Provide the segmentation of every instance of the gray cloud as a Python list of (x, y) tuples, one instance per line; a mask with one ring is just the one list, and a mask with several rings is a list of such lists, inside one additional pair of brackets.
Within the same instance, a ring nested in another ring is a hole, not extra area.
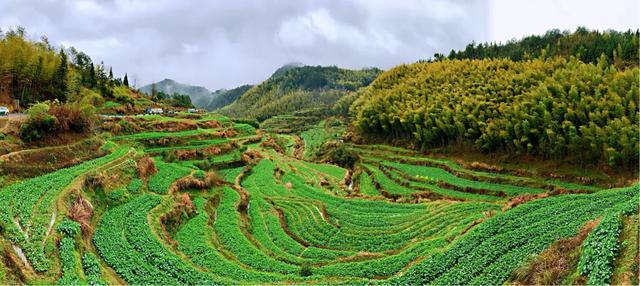
[(172, 78), (182, 82), (202, 85), (212, 89), (262, 81), (281, 65), (295, 60), (309, 65), (334, 65), (351, 68), (376, 66), (385, 69), (401, 63), (407, 63), (432, 56), (434, 52), (446, 52), (453, 48), (463, 48), (470, 40), (482, 41), (489, 40), (488, 1), (407, 0), (399, 1), (372, 0), (330, 1), (295, 0), (179, 1), (160, 0), (156, 1), (116, 0), (107, 1), (71, 0), (49, 1), (5, 0), (0, 3), (0, 28), (23, 25), (32, 37), (47, 36), (52, 43), (73, 46), (112, 67), (118, 76), (126, 72), (137, 79), (138, 86), (165, 78)]

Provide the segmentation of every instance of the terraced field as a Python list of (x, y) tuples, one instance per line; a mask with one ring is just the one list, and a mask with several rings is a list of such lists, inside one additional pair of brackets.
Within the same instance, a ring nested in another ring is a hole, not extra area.
[[(600, 222), (585, 241), (579, 264), (573, 271), (590, 283), (608, 283), (619, 267), (629, 267), (623, 254), (630, 246), (621, 247), (621, 232), (628, 232), (630, 217), (637, 213), (640, 185), (610, 189), (532, 176), (517, 175), (498, 169), (470, 167), (461, 163), (388, 146), (343, 144), (359, 157), (353, 168), (296, 159), (294, 135), (266, 134), (254, 128), (213, 114), (193, 120), (202, 123), (216, 120), (215, 127), (166, 132), (154, 130), (113, 136), (104, 148), (109, 155), (65, 169), (3, 187), (0, 191), (0, 225), (6, 260), (15, 262), (13, 268), (4, 263), (0, 277), (5, 283), (86, 284), (292, 284), (503, 284), (510, 281), (512, 273), (558, 240), (575, 236), (587, 222)], [(317, 129), (300, 134), (305, 143), (320, 151), (325, 141), (335, 139), (335, 128), (325, 128), (322, 121)], [(178, 122), (155, 116), (146, 120)]]

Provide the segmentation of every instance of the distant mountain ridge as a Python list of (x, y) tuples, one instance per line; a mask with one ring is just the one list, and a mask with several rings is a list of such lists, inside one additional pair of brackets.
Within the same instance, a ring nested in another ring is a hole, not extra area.
[(212, 93), (212, 98), (210, 102), (206, 105), (205, 109), (210, 111), (218, 109), (226, 106), (232, 103), (254, 86), (252, 85), (243, 85), (229, 90), (225, 89), (219, 89)]
[(355, 70), (344, 69), (333, 66), (324, 67), (320, 66), (301, 66), (301, 64), (287, 64), (279, 69), (267, 80), (251, 88), (230, 104), (219, 110), (222, 114), (233, 117), (246, 118), (262, 121), (276, 115), (287, 114), (309, 108), (320, 108), (328, 110), (341, 98), (347, 94), (369, 84), (380, 74), (381, 70), (374, 68)]
[[(207, 106), (213, 98), (212, 92), (206, 88), (201, 86), (195, 86), (177, 82), (177, 81), (170, 79), (165, 79), (155, 83), (157, 91), (161, 91), (167, 94), (180, 93), (178, 94), (188, 95), (191, 99), (192, 102), (196, 107), (203, 108)], [(153, 82), (152, 84), (146, 85), (140, 88), (139, 90), (147, 95), (151, 95)]]

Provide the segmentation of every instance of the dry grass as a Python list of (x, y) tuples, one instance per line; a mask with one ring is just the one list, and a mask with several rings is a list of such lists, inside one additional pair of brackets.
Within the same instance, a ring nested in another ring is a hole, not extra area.
[(82, 197), (81, 193), (76, 191), (76, 198), (74, 202), (67, 212), (67, 216), (80, 224), (82, 233), (85, 238), (90, 238), (93, 232), (93, 228), (91, 225), (91, 219), (93, 212), (93, 207), (91, 203)]
[(533, 200), (538, 199), (549, 197), (549, 194), (545, 193), (541, 193), (543, 194), (535, 194), (537, 195), (527, 194), (521, 195), (514, 198), (506, 203), (502, 210), (503, 211), (513, 208), (519, 205)]
[(176, 198), (176, 203), (174, 208), (160, 217), (160, 222), (161, 228), (168, 242), (174, 246), (178, 245), (177, 241), (172, 239), (173, 236), (182, 224), (195, 215), (197, 211), (194, 206), (188, 193), (183, 193)]
[(241, 157), (242, 161), (248, 165), (254, 165), (258, 163), (263, 157), (260, 153), (256, 151), (248, 150), (243, 153)]
[(594, 220), (586, 223), (577, 235), (567, 239), (558, 240), (540, 254), (532, 257), (528, 263), (518, 268), (512, 273), (511, 284), (518, 285), (558, 285), (563, 283), (563, 279), (569, 275), (576, 268), (580, 255), (580, 250), (582, 243), (586, 238), (591, 230), (597, 225), (598, 221)]
[(139, 177), (143, 179), (146, 179), (157, 172), (153, 158), (147, 157), (142, 157), (137, 163), (137, 169)]
[(87, 189), (94, 190), (100, 189), (104, 187), (106, 182), (106, 179), (104, 175), (100, 173), (101, 174), (94, 174), (87, 176), (83, 182), (83, 187)]
[(191, 175), (180, 179), (175, 183), (173, 192), (188, 190), (192, 189), (207, 190), (211, 188), (220, 186), (224, 184), (224, 180), (215, 173), (213, 172), (207, 172), (202, 180)]

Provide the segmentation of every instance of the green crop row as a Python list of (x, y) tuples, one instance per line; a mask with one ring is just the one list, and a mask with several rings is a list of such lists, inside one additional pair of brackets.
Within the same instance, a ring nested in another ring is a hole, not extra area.
[(79, 177), (95, 170), (108, 163), (123, 157), (129, 152), (129, 147), (118, 147), (111, 154), (70, 167), (4, 187), (0, 191), (0, 226), (5, 232), (11, 241), (21, 247), (27, 258), (37, 272), (46, 271), (49, 267), (48, 259), (44, 255), (43, 241), (45, 240), (52, 215), (55, 208), (55, 200), (66, 187)]
[(363, 164), (363, 166), (370, 173), (372, 177), (379, 185), (381, 189), (391, 194), (402, 195), (409, 195), (418, 191), (412, 189), (398, 184), (385, 175), (384, 173), (374, 166), (366, 164)]
[(613, 269), (613, 263), (619, 251), (620, 247), (618, 239), (622, 229), (622, 221), (619, 213), (610, 213), (605, 215), (597, 227), (593, 229), (584, 242), (581, 250), (581, 254), (578, 266), (580, 273), (588, 276), (588, 285), (600, 285), (609, 284)]
[(222, 169), (217, 172), (222, 175), (225, 181), (229, 183), (233, 183), (235, 182), (235, 178), (241, 173), (244, 168), (245, 167), (237, 167), (235, 168)]
[(228, 187), (222, 187), (223, 194), (222, 199), (218, 207), (217, 217), (213, 225), (213, 227), (223, 247), (233, 253), (240, 262), (257, 270), (269, 272), (273, 272), (285, 274), (294, 274), (299, 272), (299, 267), (277, 260), (265, 254), (253, 245), (243, 233), (241, 229), (241, 219), (236, 209), (240, 199), (240, 195), (234, 190)]
[(146, 132), (138, 133), (127, 135), (115, 136), (111, 138), (114, 140), (137, 140), (156, 139), (168, 137), (183, 137), (192, 136), (211, 133), (216, 132), (223, 129), (195, 129), (191, 130), (172, 132)]
[(284, 275), (257, 271), (244, 267), (232, 260), (227, 259), (215, 246), (211, 244), (212, 239), (211, 236), (214, 231), (208, 223), (210, 219), (205, 209), (206, 200), (200, 197), (193, 200), (199, 214), (187, 222), (177, 233), (176, 238), (179, 244), (178, 249), (190, 257), (195, 264), (207, 270), (237, 282), (272, 282), (284, 280), (286, 278), (291, 279), (293, 278)]
[(363, 172), (361, 174), (360, 172), (358, 184), (360, 193), (369, 196), (379, 196), (380, 194), (373, 184), (373, 181), (367, 172)]
[(108, 285), (102, 278), (102, 273), (99, 261), (96, 255), (87, 251), (82, 257), (82, 263), (83, 269), (88, 285), (95, 286)]
[(57, 282), (57, 284), (62, 285), (75, 285), (80, 283), (80, 276), (78, 272), (79, 266), (78, 260), (76, 255), (75, 244), (75, 240), (71, 237), (65, 236), (60, 240), (59, 247), (60, 256), (62, 267), (62, 275)]
[[(492, 202), (501, 199), (498, 197), (486, 194), (479, 194), (470, 192), (460, 191), (438, 186), (434, 178), (421, 176), (415, 177), (412, 181), (405, 178), (399, 173), (397, 169), (388, 169), (384, 172), (372, 165), (364, 164), (363, 165), (366, 169), (373, 174), (373, 178), (378, 182), (383, 189), (392, 194), (402, 194), (406, 195), (410, 189), (414, 193), (429, 191), (442, 195), (449, 198), (468, 200), (472, 200)], [(402, 189), (404, 192), (399, 193), (395, 190)], [(402, 185), (396, 182), (404, 183)], [(394, 190), (391, 192), (388, 190)]]
[(466, 187), (494, 191), (503, 192), (509, 196), (515, 196), (528, 193), (535, 194), (544, 192), (544, 189), (515, 186), (504, 184), (499, 184), (479, 181), (475, 181), (463, 178), (457, 177), (450, 173), (442, 169), (431, 167), (410, 165), (393, 162), (383, 161), (382, 165), (390, 166), (410, 176), (417, 177), (421, 176), (431, 178), (436, 181), (441, 181), (464, 188)]
[(187, 150), (196, 149), (200, 149), (217, 145), (223, 144), (232, 141), (226, 138), (219, 139), (203, 140), (198, 140), (189, 142), (189, 145), (173, 146), (160, 147), (150, 148), (145, 149), (145, 152), (150, 153), (157, 153), (166, 151)]
[(109, 210), (102, 217), (94, 234), (93, 241), (99, 253), (108, 265), (115, 270), (117, 274), (130, 284), (154, 284), (171, 285), (184, 284), (199, 285), (220, 283), (218, 279), (210, 274), (199, 271), (190, 264), (174, 254), (158, 240), (147, 223), (147, 213), (162, 201), (158, 195), (146, 194), (138, 197), (127, 203)]
[(283, 200), (275, 203), (284, 210), (288, 225), (292, 232), (317, 246), (323, 246), (336, 249), (375, 252), (380, 252), (401, 249), (413, 240), (422, 239), (440, 231), (445, 228), (465, 219), (472, 218), (476, 219), (483, 211), (487, 211), (487, 205), (474, 203), (454, 204), (429, 217), (403, 228), (389, 227), (370, 228), (366, 231), (346, 224), (339, 227), (328, 223), (314, 205), (310, 204), (297, 203)]
[(184, 177), (188, 176), (192, 170), (187, 168), (182, 167), (176, 164), (163, 162), (163, 161), (158, 159), (155, 163), (158, 172), (149, 178), (148, 185), (150, 191), (160, 194), (166, 194), (169, 190), (172, 184), (177, 180)]
[(640, 189), (640, 184), (631, 187), (610, 190), (588, 195), (568, 195), (552, 197), (533, 201), (492, 217), (474, 228), (446, 251), (435, 255), (415, 265), (400, 277), (391, 281), (395, 284), (474, 285), (492, 285), (504, 283), (514, 269), (526, 261), (527, 257), (542, 251), (559, 238), (565, 238), (575, 235), (584, 223), (608, 212), (631, 200), (638, 199), (637, 193)]
[(62, 222), (59, 223), (56, 230), (63, 235), (59, 243), (59, 250), (62, 267), (62, 274), (56, 283), (59, 285), (72, 285), (79, 284), (81, 280), (79, 269), (78, 257), (76, 256), (75, 239), (74, 239), (80, 232), (80, 224), (65, 217)]
[(351, 145), (350, 148), (358, 152), (364, 157), (372, 158), (412, 165), (426, 165), (456, 172), (458, 174), (451, 174), (458, 176), (463, 175), (467, 177), (489, 182), (498, 181), (514, 186), (522, 186), (533, 185), (537, 188), (548, 185), (555, 186), (571, 190), (580, 190), (597, 191), (601, 189), (595, 186), (583, 185), (559, 181), (556, 179), (540, 179), (513, 175), (466, 169), (457, 163), (447, 159), (435, 158), (428, 157), (422, 154), (400, 148), (381, 145)]

